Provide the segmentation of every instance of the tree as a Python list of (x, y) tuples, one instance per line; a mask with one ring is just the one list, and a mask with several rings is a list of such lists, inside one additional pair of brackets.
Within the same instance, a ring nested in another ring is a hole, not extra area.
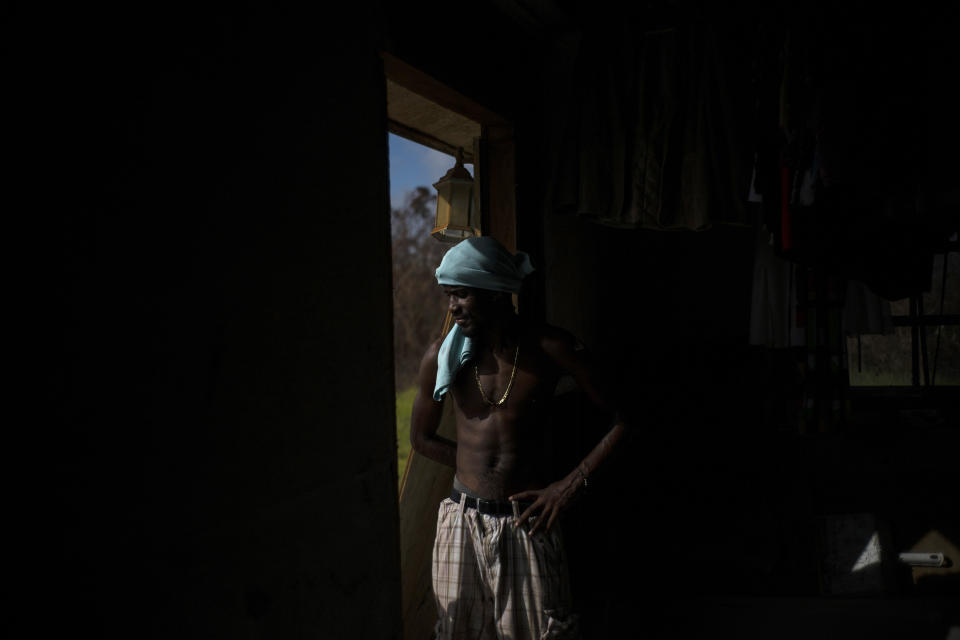
[(405, 389), (415, 383), (420, 360), (428, 344), (440, 336), (446, 305), (436, 282), (434, 273), (448, 246), (440, 243), (430, 235), (437, 196), (428, 187), (420, 186), (408, 193), (403, 206), (391, 212), (393, 264), (394, 337), (395, 370), (397, 389)]

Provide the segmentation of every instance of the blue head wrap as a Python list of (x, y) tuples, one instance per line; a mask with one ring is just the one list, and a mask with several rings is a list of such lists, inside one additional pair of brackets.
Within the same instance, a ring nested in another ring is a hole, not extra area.
[[(512, 254), (492, 236), (466, 238), (447, 252), (436, 272), (437, 282), (442, 285), (461, 286), (513, 293), (519, 293), (523, 278), (534, 270), (528, 255), (522, 251)], [(458, 325), (454, 325), (441, 345), (438, 356), (438, 371), (433, 400), (440, 401), (465, 363), (472, 358), (472, 341), (464, 335)]]
[(466, 238), (447, 252), (435, 274), (439, 285), (463, 286), (503, 292), (519, 293), (523, 278), (534, 270), (528, 255), (522, 251), (512, 254), (492, 236)]

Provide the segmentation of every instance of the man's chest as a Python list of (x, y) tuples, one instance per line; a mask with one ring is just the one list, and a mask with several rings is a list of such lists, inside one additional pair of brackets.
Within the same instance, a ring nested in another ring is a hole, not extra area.
[(522, 416), (538, 410), (552, 395), (557, 382), (557, 374), (536, 357), (519, 358), (516, 367), (512, 363), (484, 361), (478, 363), (470, 362), (459, 372), (452, 388), (457, 404), (465, 414), (472, 415), (498, 410)]

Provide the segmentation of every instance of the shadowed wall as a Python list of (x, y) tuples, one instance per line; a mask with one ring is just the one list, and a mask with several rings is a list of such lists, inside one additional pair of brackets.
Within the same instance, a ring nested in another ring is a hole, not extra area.
[(16, 18), (12, 50), (16, 82), (20, 209), (38, 243), (30, 252), (31, 357), (43, 395), (22, 451), (32, 455), (17, 466), (25, 517), (17, 519), (16, 600), (36, 607), (14, 607), (13, 625), (49, 638), (55, 632), (84, 630), (98, 637), (395, 637), (399, 632), (399, 576), (393, 388), (386, 120), (376, 5), (352, 8), (338, 19), (256, 3), (239, 7), (148, 10), (122, 5)]

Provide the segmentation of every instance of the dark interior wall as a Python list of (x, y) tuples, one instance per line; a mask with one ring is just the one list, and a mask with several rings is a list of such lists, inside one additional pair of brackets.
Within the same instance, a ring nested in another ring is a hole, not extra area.
[[(919, 429), (899, 417), (907, 404), (859, 397), (853, 407), (860, 419), (847, 432), (801, 436), (771, 416), (770, 408), (799, 387), (791, 355), (748, 346), (755, 229), (723, 225), (703, 232), (618, 230), (542, 206), (556, 188), (536, 155), (555, 133), (557, 105), (543, 99), (532, 115), (519, 117), (518, 138), (532, 141), (517, 151), (527, 159), (519, 173), (520, 249), (539, 251), (539, 289), (526, 299), (550, 322), (572, 330), (604, 359), (638, 428), (620, 458), (597, 475), (593, 492), (563, 522), (570, 550), (574, 592), (589, 637), (615, 637), (642, 632), (655, 638), (732, 637), (942, 637), (957, 618), (949, 599), (959, 594), (955, 579), (915, 586), (903, 571), (888, 586), (887, 596), (858, 601), (820, 599), (818, 518), (826, 514), (871, 512), (892, 526), (893, 551), (908, 549), (932, 529), (955, 541), (960, 535), (960, 524), (951, 490), (959, 481), (952, 454), (958, 444), (957, 415), (940, 407), (941, 428)], [(871, 111), (867, 92), (845, 108), (873, 114), (878, 121), (855, 133), (881, 146), (907, 141), (925, 152), (909, 161), (925, 188), (948, 200), (953, 181), (943, 179), (944, 147), (940, 137), (920, 131), (943, 112), (942, 59), (936, 55), (946, 41), (941, 29), (928, 29), (940, 38), (912, 59), (898, 59), (898, 73), (912, 72), (925, 93), (909, 95), (909, 85), (890, 88), (891, 100), (904, 112), (926, 114), (899, 127)], [(573, 446), (557, 446), (558, 472), (564, 472), (597, 441), (610, 422), (573, 393), (561, 399), (556, 416), (557, 439), (573, 438)], [(891, 222), (874, 206), (872, 197), (856, 204), (866, 223), (907, 231), (926, 222), (903, 213), (900, 222)], [(880, 55), (858, 49), (859, 31), (845, 41), (839, 24), (832, 36), (865, 58), (857, 61), (874, 70)], [(549, 83), (557, 78), (556, 56), (547, 62), (540, 96), (553, 95)], [(909, 442), (941, 442), (930, 456), (911, 453)], [(950, 123), (939, 128), (954, 141)], [(871, 90), (883, 93), (885, 84), (878, 81)], [(875, 154), (870, 167), (886, 162)]]
[(532, 86), (529, 63), (535, 59), (536, 39), (491, 3), (481, 6), (441, 2), (437, 0), (419, 0), (414, 3), (385, 3), (384, 10), (385, 29), (384, 48), (388, 52), (505, 119), (512, 120), (522, 108)]
[(546, 220), (544, 238), (547, 247), (543, 267), (547, 284), (546, 315), (549, 321), (565, 324), (615, 365), (625, 385), (685, 385), (706, 390), (713, 385), (741, 384), (743, 376), (721, 375), (718, 370), (732, 372), (747, 366), (745, 348), (747, 341), (752, 274), (754, 231), (746, 227), (722, 227), (698, 233), (623, 230), (605, 227), (582, 218), (564, 216)]
[[(654, 580), (664, 594), (714, 594), (775, 593), (791, 595), (817, 590), (815, 564), (807, 554), (806, 540), (781, 536), (810, 514), (803, 489), (803, 453), (780, 441), (774, 426), (763, 424), (763, 396), (767, 383), (764, 359), (747, 345), (751, 288), (753, 231), (730, 227), (698, 232), (629, 231), (609, 228), (571, 216), (545, 220), (546, 320), (575, 332), (602, 359), (637, 430), (617, 459), (597, 474), (595, 489), (580, 518), (569, 518), (567, 525), (575, 545), (571, 552), (583, 583), (618, 585), (581, 590), (589, 618), (603, 615), (603, 600), (633, 599)], [(601, 436), (610, 419), (583, 407), (581, 398), (562, 400), (575, 408), (558, 412), (558, 427), (577, 438), (581, 455)], [(586, 524), (615, 511), (630, 517), (607, 519), (601, 530)], [(647, 549), (651, 552), (613, 558), (611, 548)], [(685, 568), (672, 567), (670, 558), (685, 558)], [(627, 624), (627, 620), (614, 618), (602, 624)]]
[(154, 9), (126, 4), (63, 8), (43, 14), (14, 13), (10, 25), (15, 172), (17, 218), (30, 242), (23, 252), (27, 327), (31, 397), (29, 422), (11, 433), (8, 464), (18, 516), (8, 521), (15, 535), (7, 623), (42, 638), (69, 630), (99, 637), (397, 637), (400, 609), (393, 387), (386, 119), (378, 11), (374, 5), (342, 7), (334, 21), (325, 13), (250, 4)]

